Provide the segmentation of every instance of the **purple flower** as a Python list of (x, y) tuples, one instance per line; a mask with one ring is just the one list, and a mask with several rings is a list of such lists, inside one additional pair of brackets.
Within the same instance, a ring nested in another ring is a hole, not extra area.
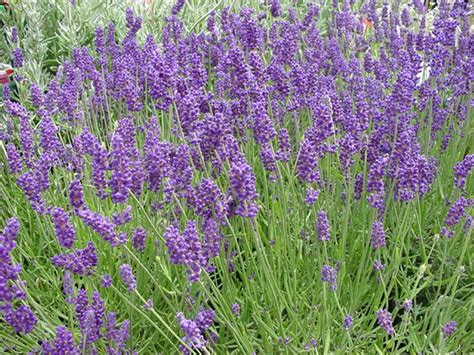
[(30, 87), (30, 95), (33, 105), (39, 108), (43, 105), (44, 101), (45, 101), (42, 89), (36, 84), (34, 83), (32, 83)]
[(231, 306), (231, 310), (234, 315), (239, 316), (241, 311), (241, 308), (239, 304), (237, 303), (233, 303)]
[(184, 144), (180, 144), (176, 149), (171, 159), (171, 164), (170, 166), (171, 170), (169, 174), (169, 179), (166, 185), (165, 192), (167, 196), (168, 201), (171, 201), (175, 196), (179, 196), (184, 193), (182, 192), (187, 190), (191, 184), (192, 179), (193, 175), (193, 171), (190, 160), (190, 147)]
[(53, 343), (53, 349), (51, 349), (51, 354), (64, 354), (77, 355), (81, 353), (75, 343), (74, 338), (71, 332), (64, 326), (60, 326), (56, 328), (56, 337)]
[(52, 263), (56, 266), (80, 275), (89, 275), (94, 271), (92, 270), (97, 264), (97, 255), (95, 246), (92, 242), (88, 242), (87, 248), (81, 249), (76, 249), (75, 252), (68, 254), (60, 254), (56, 255), (51, 259)]
[[(400, 156), (398, 163), (398, 168), (396, 174), (396, 185), (395, 189), (398, 197), (403, 201), (408, 201), (413, 199), (417, 194), (422, 195), (426, 193), (434, 179), (435, 175), (434, 159), (428, 160), (418, 152), (419, 148), (416, 145), (412, 152), (408, 151), (404, 151)], [(406, 149), (407, 144), (406, 140), (412, 141), (414, 139), (409, 136), (399, 144), (403, 147), (399, 149)], [(411, 135), (415, 133), (410, 133)]]
[(143, 251), (145, 248), (145, 241), (147, 234), (145, 230), (141, 228), (137, 228), (134, 233), (133, 235), (132, 244), (135, 249), (139, 251)]
[(187, 194), (187, 202), (195, 211), (198, 215), (206, 218), (210, 218), (214, 216), (219, 220), (224, 221), (227, 213), (227, 207), (225, 203), (225, 198), (218, 186), (212, 179), (204, 179), (200, 184)]
[(473, 227), (474, 223), (473, 224), (474, 218), (473, 216), (468, 216), (466, 219), (465, 223), (463, 227), (463, 231), (466, 233), (468, 233), (471, 228)]
[(321, 280), (325, 282), (328, 282), (332, 291), (336, 291), (337, 287), (337, 270), (334, 268), (328, 265), (324, 265), (321, 271)]
[(188, 278), (190, 282), (197, 282), (202, 268), (205, 268), (207, 261), (204, 256), (200, 239), (196, 227), (196, 223), (193, 221), (189, 221), (184, 232), (181, 234), (178, 228), (174, 225), (169, 226), (165, 232), (164, 237), (171, 263), (185, 265), (187, 266)]
[(120, 267), (120, 274), (129, 292), (131, 292), (135, 290), (137, 286), (136, 280), (133, 274), (131, 266), (127, 264), (122, 264)]
[(279, 343), (286, 346), (289, 345), (289, 344), (292, 340), (292, 338), (288, 336), (284, 338), (282, 337), (278, 337), (278, 343)]
[(95, 36), (94, 41), (96, 53), (98, 54), (99, 58), (98, 57), (98, 62), (101, 68), (105, 67), (107, 63), (106, 46), (104, 34), (104, 29), (101, 27), (97, 27), (95, 31)]
[(8, 303), (1, 308), (4, 314), (4, 319), (8, 324), (14, 328), (15, 332), (20, 333), (27, 334), (33, 330), (37, 322), (37, 318), (32, 311), (29, 306), (22, 305), (15, 309), (11, 306), (12, 305)]
[(297, 174), (301, 181), (306, 182), (312, 183), (316, 182), (320, 182), (319, 163), (318, 153), (316, 150), (316, 148), (310, 140), (305, 134), (300, 146), (300, 152), (298, 156), (297, 167)]
[(242, 43), (243, 49), (249, 51), (259, 48), (263, 43), (264, 37), (264, 33), (262, 28), (260, 27), (252, 16), (254, 10), (249, 8), (245, 8), (240, 11), (240, 21), (238, 31), (239, 38)]
[(424, 3), (422, 0), (413, 0), (413, 5), (416, 10), (421, 14), (424, 14), (426, 10)]
[(403, 308), (404, 308), (406, 312), (411, 312), (413, 309), (413, 301), (409, 299), (407, 299), (403, 301)]
[[(221, 247), (222, 234), (220, 231), (218, 223), (213, 219), (209, 218), (204, 220), (202, 224), (202, 230), (204, 234), (203, 254), (205, 258), (209, 261), (210, 259), (219, 255)], [(207, 265), (206, 271), (211, 272), (215, 269), (210, 265)]]
[(13, 49), (12, 53), (13, 63), (13, 67), (16, 68), (21, 68), (23, 65), (23, 53), (21, 48), (17, 47)]
[(445, 221), (444, 221), (447, 226), (453, 226), (457, 224), (465, 215), (466, 214), (466, 210), (471, 204), (472, 206), (473, 201), (469, 199), (467, 199), (463, 196), (461, 196), (451, 207), (446, 216)]
[(265, 170), (272, 172), (276, 170), (277, 169), (276, 164), (276, 162), (271, 144), (267, 143), (263, 144), (259, 155)]
[(18, 30), (16, 26), (13, 26), (11, 29), (11, 39), (10, 37), (11, 43), (16, 44), (18, 43)]
[(385, 265), (378, 260), (375, 260), (373, 264), (373, 269), (376, 271), (381, 271), (385, 269)]
[(87, 295), (87, 291), (84, 289), (80, 289), (77, 294), (76, 302), (75, 304), (76, 316), (79, 321), (79, 322), (83, 319), (88, 307), (89, 303), (89, 299)]
[(84, 203), (83, 188), (81, 183), (79, 180), (75, 179), (71, 183), (69, 187), (69, 200), (71, 205), (74, 209), (76, 212), (82, 208), (83, 206), (84, 208)]
[(212, 324), (214, 320), (215, 314), (215, 312), (211, 309), (202, 308), (198, 313), (196, 317), (195, 321), (197, 325), (201, 330), (203, 332), (205, 332)]
[(19, 280), (19, 275), (21, 271), (21, 264), (14, 264), (14, 263), (10, 254), (16, 245), (15, 238), (16, 240), (19, 230), (19, 222), (17, 218), (9, 218), (3, 231), (0, 235), (0, 303), (5, 302), (3, 306), (8, 308), (11, 315), (11, 321), (14, 322), (16, 318), (14, 310), (10, 309), (12, 301), (16, 299), (20, 300), (24, 300), (26, 296), (25, 290), (25, 283)]
[(273, 17), (277, 17), (281, 16), (282, 13), (281, 8), (280, 0), (270, 0), (270, 12)]
[(66, 248), (72, 248), (75, 240), (75, 231), (69, 220), (69, 218), (67, 214), (62, 208), (58, 207), (51, 208), (50, 214), (54, 224), (57, 238), (60, 245)]
[(124, 210), (118, 213), (114, 213), (112, 216), (112, 220), (113, 222), (116, 226), (123, 225), (131, 221), (132, 218), (131, 213), (131, 206), (127, 206)]
[(274, 128), (271, 120), (266, 111), (266, 103), (262, 101), (254, 103), (253, 128), (253, 132), (256, 143), (262, 146), (269, 143), (276, 136), (276, 132)]
[(288, 162), (290, 158), (291, 149), (290, 144), (290, 140), (288, 131), (286, 129), (282, 128), (279, 132), (278, 140), (279, 144), (279, 148), (276, 154), (277, 161), (278, 160), (282, 162)]
[(147, 300), (143, 306), (144, 310), (151, 310), (154, 306), (153, 298), (152, 300), (151, 298)]
[[(181, 328), (185, 334), (184, 340), (188, 346), (194, 349), (200, 349), (205, 347), (206, 342), (202, 334), (200, 329), (197, 325), (195, 321), (186, 319), (183, 313), (180, 312), (176, 315)], [(181, 350), (185, 350), (184, 346)]]
[(185, 0), (177, 0), (175, 4), (173, 5), (171, 13), (173, 14), (171, 15), (177, 15), (181, 10), (185, 4)]
[(116, 348), (119, 349), (119, 353), (123, 352), (123, 351), (130, 336), (130, 321), (128, 320), (124, 320), (126, 321), (123, 321), (115, 336), (115, 340)]
[(13, 143), (9, 143), (6, 147), (7, 153), (7, 157), (10, 170), (11, 173), (14, 174), (21, 172), (23, 168), (23, 163), (22, 165), (21, 157), (16, 147)]
[(105, 327), (106, 329), (105, 336), (107, 340), (112, 341), (115, 339), (117, 331), (116, 328), (116, 314), (113, 312), (109, 312), (106, 318)]
[[(3, 100), (6, 102), (11, 102), (11, 90), (9, 85), (4, 85), (3, 90)], [(9, 126), (7, 129), (7, 132), (5, 133), (2, 132), (2, 138), (10, 137), (12, 132), (12, 128), (13, 128), (11, 120), (8, 122)]]
[(348, 314), (348, 315), (345, 316), (343, 323), (343, 327), (346, 331), (350, 329), (351, 328), (353, 324), (353, 320), (352, 316)]
[(318, 239), (321, 241), (330, 241), (331, 237), (330, 234), (330, 230), (328, 217), (326, 212), (324, 211), (319, 211), (317, 215), (317, 223), (316, 227), (318, 235)]
[(104, 323), (105, 313), (105, 309), (104, 302), (101, 298), (100, 293), (95, 290), (92, 295), (92, 300), (89, 305), (88, 310), (86, 314), (84, 322), (84, 326), (82, 330), (85, 336), (88, 343), (94, 343), (98, 341), (102, 335), (101, 334), (101, 328)]
[(64, 149), (57, 136), (57, 129), (48, 113), (44, 113), (42, 117), (40, 124), (40, 134), (39, 141), (40, 145), (44, 152), (49, 152), (53, 156), (55, 161), (59, 159), (58, 155), (63, 154)]
[(391, 314), (387, 310), (381, 309), (377, 312), (377, 318), (379, 326), (384, 330), (385, 330), (388, 335), (392, 335), (396, 332), (395, 331), (392, 324), (392, 318)]
[[(78, 98), (81, 94), (82, 87), (82, 83), (84, 79), (80, 68), (75, 66), (74, 64), (68, 61), (65, 61), (62, 66), (61, 76), (64, 78), (62, 85), (58, 86), (56, 94), (61, 95), (55, 98), (58, 109), (65, 114), (64, 120), (69, 121), (76, 121), (82, 118), (83, 114), (79, 106)], [(77, 49), (72, 51), (77, 53)]]
[(105, 241), (109, 242), (112, 246), (116, 246), (120, 243), (115, 232), (115, 224), (113, 223), (107, 218), (97, 213), (93, 212), (85, 208), (78, 211), (77, 212), (78, 215), (82, 220), (85, 223), (100, 235)]
[(446, 239), (450, 239), (454, 237), (455, 236), (455, 232), (447, 227), (442, 227), (440, 232), (442, 236), (448, 238)]
[(316, 203), (320, 193), (320, 190), (316, 190), (312, 188), (308, 188), (306, 191), (305, 203), (309, 206), (310, 206)]
[(258, 212), (258, 208), (254, 201), (258, 196), (256, 190), (255, 180), (256, 179), (251, 167), (246, 161), (236, 161), (231, 164), (229, 175), (231, 187), (235, 195), (239, 202), (236, 212), (239, 215), (243, 217), (255, 217)]
[(150, 190), (155, 192), (160, 190), (163, 181), (166, 176), (168, 176), (171, 166), (171, 161), (172, 147), (168, 142), (159, 142), (159, 133), (154, 133), (153, 130), (148, 130), (144, 147), (144, 165), (147, 183)]
[(106, 274), (102, 277), (101, 282), (102, 287), (106, 288), (110, 288), (112, 285), (112, 278), (110, 274)]
[(18, 234), (20, 226), (18, 218), (13, 217), (9, 219), (8, 219), (3, 231), (0, 235), (0, 241), (7, 252), (11, 251), (15, 246), (16, 245), (14, 241), (16, 238)]
[(48, 190), (50, 186), (49, 174), (52, 167), (55, 165), (54, 162), (56, 159), (55, 153), (51, 152), (43, 152), (40, 156), (36, 162), (35, 161), (33, 173), (37, 184), (38, 184), (37, 189), (41, 192)]
[(255, 176), (250, 166), (246, 162), (242, 161), (243, 162), (234, 162), (231, 166), (230, 172), (229, 174), (233, 190), (237, 198), (242, 201), (255, 199), (257, 196), (255, 185)]
[(34, 210), (41, 214), (45, 212), (45, 207), (44, 202), (41, 195), (40, 183), (38, 181), (38, 176), (34, 172), (28, 171), (17, 178), (17, 183), (23, 191), (28, 198)]
[(68, 303), (73, 303), (74, 301), (74, 283), (71, 272), (67, 271), (65, 271), (63, 275), (63, 291), (66, 296), (68, 296), (65, 301)]
[(457, 322), (455, 321), (451, 321), (441, 327), (442, 333), (443, 333), (443, 337), (446, 338), (453, 334), (457, 329)]
[[(29, 121), (28, 113), (23, 107), (19, 106), (14, 106), (13, 104), (17, 105), (16, 103), (12, 103), (11, 109), (14, 109), (13, 112), (10, 109), (10, 113), (15, 116), (20, 117), (20, 129), (19, 133), (21, 145), (23, 156), (25, 163), (28, 167), (32, 167), (33, 163), (33, 158), (35, 146), (34, 133)], [(6, 105), (7, 112), (8, 112), (9, 106)]]
[(375, 221), (372, 226), (371, 240), (371, 244), (374, 249), (378, 249), (386, 245), (385, 238), (385, 234), (384, 230), (383, 225), (380, 221)]
[(90, 132), (86, 127), (80, 135), (81, 144), (84, 148), (85, 152), (86, 153), (93, 157), (92, 166), (92, 181), (97, 190), (98, 197), (105, 198), (107, 195), (104, 190), (106, 188), (107, 184), (105, 176), (106, 167), (108, 159), (108, 153), (102, 146), (98, 139), (93, 135)]
[(185, 247), (183, 239), (179, 229), (176, 225), (172, 224), (165, 230), (164, 237), (165, 241), (169, 254), (170, 262), (174, 264), (181, 264), (185, 262)]
[(104, 323), (105, 315), (105, 309), (104, 302), (101, 298), (99, 292), (94, 291), (92, 295), (92, 300), (89, 300), (86, 290), (82, 289), (78, 291), (78, 295), (76, 299), (75, 306), (76, 319), (78, 320), (82, 335), (81, 343), (85, 346), (89, 346), (93, 343), (95, 343), (102, 337), (100, 330)]
[(411, 22), (411, 20), (409, 12), (407, 8), (402, 9), (401, 20), (402, 24), (406, 27), (409, 27)]
[(112, 159), (110, 165), (112, 169), (112, 177), (110, 182), (110, 186), (112, 190), (112, 201), (115, 203), (122, 203), (127, 202), (129, 191), (132, 187), (132, 165), (129, 153), (125, 148), (125, 144), (124, 140), (120, 134), (117, 131), (112, 138)]
[(371, 206), (380, 210), (383, 208), (384, 201), (385, 195), (385, 187), (384, 183), (385, 171), (387, 167), (389, 160), (389, 156), (380, 156), (371, 164), (368, 177), (367, 184), (367, 190), (370, 194), (367, 198)]
[(454, 180), (455, 178), (455, 185), (460, 188), (464, 189), (466, 182), (467, 177), (471, 171), (474, 167), (474, 154), (470, 154), (472, 155), (466, 155), (464, 159), (461, 161), (455, 164), (454, 169), (455, 175)]

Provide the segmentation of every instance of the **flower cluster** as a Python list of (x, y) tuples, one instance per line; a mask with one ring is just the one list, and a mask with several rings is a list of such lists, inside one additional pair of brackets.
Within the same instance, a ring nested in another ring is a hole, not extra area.
[(77, 249), (73, 252), (68, 254), (58, 254), (51, 258), (51, 260), (54, 266), (63, 268), (72, 272), (79, 275), (87, 275), (92, 273), (97, 264), (98, 259), (97, 255), (97, 251), (95, 246), (93, 242), (88, 242), (87, 246), (82, 249)]
[(185, 334), (183, 340), (187, 347), (183, 345), (180, 346), (181, 351), (185, 354), (191, 354), (190, 350), (195, 349), (201, 349), (205, 348), (209, 341), (205, 336), (208, 331), (214, 320), (215, 314), (213, 310), (209, 309), (202, 309), (197, 315), (194, 320), (185, 318), (184, 314), (180, 312), (176, 316), (177, 319), (181, 328)]
[(130, 292), (134, 291), (137, 287), (137, 285), (136, 280), (131, 267), (129, 264), (124, 264), (120, 266), (120, 274), (129, 292)]
[(108, 353), (122, 353), (127, 351), (126, 344), (129, 338), (130, 321), (126, 320), (118, 327), (116, 323), (116, 316), (114, 312), (106, 312), (105, 305), (99, 293), (95, 291), (90, 299), (86, 290), (80, 289), (74, 301), (75, 318), (79, 324), (81, 335), (80, 341), (77, 344), (72, 333), (66, 326), (60, 326), (56, 328), (56, 334), (55, 339), (51, 342), (47, 341), (43, 341), (41, 345), (41, 353), (50, 355), (62, 353), (73, 354), (80, 354), (84, 351), (97, 353), (97, 347), (99, 340), (106, 341)]
[(317, 223), (316, 227), (319, 241), (329, 241), (331, 237), (330, 234), (330, 230), (328, 217), (326, 212), (324, 211), (319, 211), (317, 217)]
[(446, 338), (453, 334), (457, 329), (457, 322), (455, 321), (451, 321), (441, 327), (442, 332), (444, 337)]
[(28, 333), (32, 331), (37, 323), (37, 319), (29, 306), (25, 304), (15, 307), (14, 302), (17, 300), (24, 300), (26, 296), (24, 283), (20, 281), (19, 276), (21, 269), (21, 265), (12, 263), (11, 251), (15, 248), (16, 244), (15, 240), (18, 234), (20, 225), (18, 219), (14, 218), (10, 218), (0, 235), (0, 312), (3, 313), (3, 319), (8, 324), (18, 333)]
[(392, 318), (391, 313), (384, 309), (380, 309), (377, 313), (377, 320), (380, 327), (389, 335), (394, 335), (395, 331), (392, 324)]
[(69, 248), (73, 247), (75, 239), (75, 231), (70, 222), (67, 213), (63, 209), (59, 207), (51, 208), (50, 214), (54, 224), (57, 238), (60, 245), (64, 247)]
[(464, 188), (466, 183), (466, 180), (470, 172), (474, 167), (474, 154), (469, 154), (471, 155), (466, 155), (464, 159), (461, 161), (455, 164), (454, 168), (455, 176), (455, 185), (460, 188)]
[(336, 291), (337, 287), (337, 273), (338, 273), (337, 269), (333, 268), (333, 267), (328, 265), (324, 265), (321, 271), (321, 280), (328, 283), (329, 284), (332, 291)]
[(385, 240), (385, 233), (383, 225), (380, 221), (375, 221), (372, 226), (371, 244), (374, 249), (378, 249), (384, 246), (385, 246), (386, 241)]
[(207, 260), (204, 254), (200, 238), (197, 231), (196, 223), (193, 221), (189, 221), (183, 233), (174, 225), (169, 226), (166, 231), (164, 237), (169, 254), (170, 262), (174, 264), (187, 265), (188, 279), (192, 282), (198, 282), (201, 271), (207, 266)]
[(343, 327), (346, 331), (352, 328), (353, 322), (353, 317), (349, 314), (345, 316), (343, 323)]
[[(309, 3), (307, 9), (286, 8), (277, 0), (265, 1), (266, 11), (259, 14), (246, 7), (233, 14), (230, 8), (208, 14), (207, 30), (199, 34), (189, 30), (178, 16), (188, 6), (184, 0), (177, 0), (164, 22), (159, 41), (151, 33), (141, 42), (142, 18), (127, 8), (124, 32), (113, 24), (95, 29), (93, 47), (75, 47), (45, 87), (27, 80), (20, 99), (6, 88), (3, 104), (6, 120), (2, 141), (8, 164), (6, 181), (16, 184), (31, 206), (34, 218), (51, 220), (58, 241), (43, 249), (51, 263), (63, 276), (62, 285), (67, 303), (73, 305), (78, 327), (57, 326), (54, 340), (41, 343), (43, 354), (98, 352), (105, 341), (108, 353), (125, 353), (131, 324), (124, 320), (118, 328), (115, 313), (107, 313), (99, 292), (76, 287), (75, 280), (87, 286), (97, 281), (101, 292), (116, 292), (114, 277), (121, 277), (127, 290), (138, 294), (137, 281), (143, 276), (129, 264), (99, 256), (130, 254), (140, 263), (160, 264), (164, 248), (175, 273), (181, 273), (190, 293), (207, 281), (202, 275), (206, 272), (222, 288), (236, 279), (244, 285), (256, 275), (244, 275), (252, 260), (264, 261), (265, 271), (284, 266), (285, 255), (275, 264), (258, 253), (276, 254), (298, 249), (291, 238), (280, 243), (279, 231), (307, 234), (314, 228), (324, 255), (320, 279), (335, 293), (340, 277), (351, 279), (354, 262), (345, 257), (358, 250), (346, 235), (370, 230), (370, 247), (366, 258), (380, 279), (389, 257), (386, 232), (391, 224), (390, 208), (402, 209), (429, 196), (436, 177), (450, 159), (440, 159), (471, 119), (469, 99), (472, 77), (472, 37), (469, 20), (469, 8), (460, 1), (440, 3), (438, 13), (431, 14), (419, 0), (398, 10), (373, 0), (359, 6), (350, 0), (325, 2), (326, 9)], [(9, 221), (0, 237), (0, 313), (18, 334), (31, 332), (37, 319), (25, 300), (25, 287), (20, 278), (20, 266), (12, 255), (19, 226), (16, 218)], [(470, 184), (474, 157), (458, 143), (454, 171), (455, 196), (441, 224), (441, 234), (451, 239), (463, 221), (466, 230), (472, 228)], [(217, 336), (209, 330), (214, 321), (215, 311), (204, 308), (192, 320), (179, 313), (175, 316), (184, 334), (181, 351), (207, 352)], [(13, 67), (20, 69), (25, 63), (16, 27), (11, 34)], [(381, 308), (376, 315), (379, 326), (390, 336), (395, 335), (391, 313)], [(458, 324), (453, 321), (441, 327), (444, 338), (453, 334)], [(229, 277), (218, 266), (233, 271), (235, 255), (243, 269)], [(353, 326), (353, 318), (348, 313), (341, 326), (347, 331)], [(317, 250), (311, 242), (300, 250), (311, 257)], [(344, 267), (333, 267), (335, 247)], [(232, 314), (240, 316), (240, 304), (230, 305)], [(59, 206), (64, 189), (70, 206)], [(412, 300), (402, 302), (407, 313), (413, 310)], [(141, 306), (152, 311), (154, 297)], [(200, 294), (196, 299), (215, 305)], [(365, 218), (351, 220), (349, 213)], [(358, 225), (373, 220), (372, 227)], [(318, 345), (312, 338), (308, 350)], [(81, 332), (79, 343), (73, 331)], [(153, 233), (144, 226), (152, 224)], [(164, 296), (177, 294), (175, 289)]]

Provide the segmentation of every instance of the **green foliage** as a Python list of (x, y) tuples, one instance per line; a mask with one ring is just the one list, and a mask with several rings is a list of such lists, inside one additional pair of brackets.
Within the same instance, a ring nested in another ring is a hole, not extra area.
[[(211, 329), (220, 334), (215, 353), (262, 354), (303, 353), (309, 340), (314, 338), (319, 345), (310, 352), (335, 353), (448, 353), (467, 353), (471, 351), (474, 313), (472, 229), (465, 233), (460, 225), (455, 230), (455, 238), (448, 240), (440, 236), (442, 222), (449, 208), (446, 202), (456, 200), (460, 193), (453, 186), (453, 165), (474, 149), (474, 116), (471, 108), (463, 124), (451, 117), (455, 132), (445, 152), (428, 143), (430, 134), (428, 127), (419, 132), (423, 150), (438, 159), (436, 179), (430, 192), (423, 198), (404, 203), (390, 199), (386, 205), (385, 222), (388, 247), (374, 252), (370, 247), (370, 227), (376, 218), (374, 210), (367, 205), (365, 194), (358, 201), (354, 196), (354, 180), (342, 177), (339, 160), (330, 155), (321, 161), (321, 175), (332, 183), (321, 192), (317, 204), (309, 208), (305, 203), (305, 187), (295, 178), (296, 160), (277, 166), (280, 179), (272, 183), (258, 156), (256, 143), (250, 139), (242, 148), (256, 175), (261, 211), (255, 221), (237, 218), (222, 229), (235, 255), (226, 250), (215, 260), (217, 271), (211, 275), (204, 274), (190, 290), (183, 267), (169, 264), (163, 235), (176, 204), (182, 207), (180, 225), (196, 217), (192, 211), (180, 205), (178, 200), (156, 212), (152, 202), (163, 200), (164, 194), (149, 192), (129, 200), (134, 218), (120, 230), (131, 234), (137, 226), (146, 229), (149, 237), (144, 253), (138, 253), (129, 243), (120, 248), (112, 248), (74, 216), (78, 247), (82, 249), (90, 239), (98, 246), (99, 266), (92, 277), (75, 277), (76, 287), (100, 291), (108, 310), (116, 311), (120, 320), (129, 319), (132, 325), (129, 347), (141, 354), (176, 353), (182, 336), (175, 314), (183, 310), (195, 314), (204, 303), (216, 310), (216, 320)], [(62, 273), (51, 265), (50, 258), (60, 251), (50, 219), (33, 211), (7, 168), (5, 145), (0, 144), (0, 227), (10, 216), (18, 216), (21, 225), (13, 260), (23, 266), (21, 276), (28, 284), (27, 301), (37, 314), (40, 323), (31, 334), (18, 336), (4, 323), (0, 323), (0, 346), (14, 353), (25, 353), (38, 346), (39, 339), (53, 339), (56, 326), (63, 324), (73, 331), (77, 341), (81, 335), (74, 317), (74, 308), (63, 300)], [(71, 49), (78, 45), (93, 48), (94, 28), (114, 20), (121, 37), (125, 31), (124, 16), (125, 2), (80, 0), (75, 7), (65, 0), (12, 1), (13, 15), (4, 21), (7, 26), (16, 25), (19, 31), (26, 64), (22, 74), (44, 86), (55, 74), (59, 64), (71, 57)], [(205, 20), (210, 12), (228, 6), (238, 9), (242, 4), (225, 0), (218, 2), (198, 0), (186, 3), (183, 16), (187, 31), (197, 31), (205, 28)], [(74, 174), (59, 167), (51, 172), (52, 186), (43, 197), (55, 206), (67, 206), (68, 186)], [(145, 17), (143, 34), (150, 32), (160, 37), (163, 20), (172, 5), (166, 1), (156, 1), (148, 8), (136, 5), (137, 12)], [(171, 131), (172, 114), (160, 112), (150, 106), (134, 117), (137, 122), (143, 122), (156, 113), (165, 139), (180, 143)], [(398, 330), (393, 337), (387, 337), (376, 325), (375, 311), (390, 307)], [(91, 186), (85, 186), (86, 204), (109, 218), (118, 208), (108, 200), (99, 200)], [(328, 211), (332, 240), (324, 244), (318, 243), (315, 229), (316, 213), (321, 209)], [(134, 266), (138, 287), (136, 292), (128, 293), (118, 274), (119, 266), (125, 262)], [(319, 279), (322, 265), (340, 265), (337, 291), (333, 292)], [(109, 143), (108, 136), (120, 115), (116, 109), (106, 128), (96, 126), (93, 133)], [(458, 331), (448, 339), (442, 338), (440, 326), (453, 319), (459, 319)], [(367, 170), (366, 157), (358, 156), (349, 176)], [(111, 274), (115, 285), (109, 289), (100, 288), (99, 281), (103, 274)], [(354, 326), (346, 332), (341, 325), (347, 313), (354, 317)], [(310, 118), (302, 117), (302, 126), (288, 125), (289, 132), (303, 132)], [(387, 265), (383, 272), (373, 272), (372, 265), (375, 258)], [(409, 314), (403, 311), (402, 302), (406, 299), (413, 300), (414, 308)], [(224, 173), (216, 182), (223, 192), (229, 187)], [(466, 184), (468, 197), (474, 195), (474, 179), (472, 175)], [(24, 82), (18, 95), (22, 102), (27, 102), (27, 86)], [(143, 310), (143, 304), (151, 297), (155, 306), (152, 311)], [(233, 303), (241, 305), (241, 313), (238, 317), (230, 311)], [(265, 9), (261, 2), (251, 0), (248, 5), (258, 9)], [(65, 129), (64, 140), (81, 130)], [(145, 132), (137, 140), (143, 145)], [(231, 261), (236, 272), (228, 272)], [(198, 177), (209, 178), (203, 170)], [(86, 168), (85, 176), (91, 176), (90, 168)], [(195, 295), (193, 303), (186, 296)]]

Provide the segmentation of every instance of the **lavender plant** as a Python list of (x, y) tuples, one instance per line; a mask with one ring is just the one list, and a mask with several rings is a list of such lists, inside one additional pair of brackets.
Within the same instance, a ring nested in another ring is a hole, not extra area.
[[(248, 7), (200, 7), (198, 2), (177, 1), (159, 24), (149, 25), (150, 15), (127, 8), (122, 20), (99, 26), (88, 41), (77, 40), (81, 32), (71, 33), (66, 52), (54, 58), (58, 65), (50, 75), (30, 74), (28, 53), (19, 61), (21, 48), (13, 51), (21, 76), (21, 90), (4, 98), (1, 152), (0, 320), (0, 344), (4, 352), (49, 354), (66, 353), (174, 353), (433, 352), (472, 352), (472, 250), (474, 117), (472, 113), (472, 37), (468, 3), (442, 1), (434, 12), (418, 1), (404, 3), (336, 1), (322, 5), (294, 6), (274, 0)], [(69, 31), (80, 25), (82, 2), (67, 3)], [(19, 25), (20, 44), (27, 36)]]

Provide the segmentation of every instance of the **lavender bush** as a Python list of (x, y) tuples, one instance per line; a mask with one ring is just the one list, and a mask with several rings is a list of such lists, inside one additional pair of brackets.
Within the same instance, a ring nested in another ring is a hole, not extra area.
[[(427, 9), (420, 0), (407, 3), (336, 1), (322, 5), (270, 1), (248, 7), (216, 5), (189, 22), (193, 2), (176, 1), (160, 24), (144, 26), (150, 20), (128, 8), (122, 21), (97, 28), (91, 41), (72, 41), (50, 76), (41, 68), (32, 76), (29, 56), (23, 56), (22, 43), (29, 39), (25, 30), (11, 47), (20, 91), (7, 94), (2, 105), (0, 279), (0, 343), (3, 352), (42, 354), (216, 353), (393, 352), (472, 352), (472, 254), (474, 117), (472, 113), (473, 43), (468, 3), (441, 1), (436, 9)], [(71, 25), (79, 21), (79, 0), (67, 5)]]

